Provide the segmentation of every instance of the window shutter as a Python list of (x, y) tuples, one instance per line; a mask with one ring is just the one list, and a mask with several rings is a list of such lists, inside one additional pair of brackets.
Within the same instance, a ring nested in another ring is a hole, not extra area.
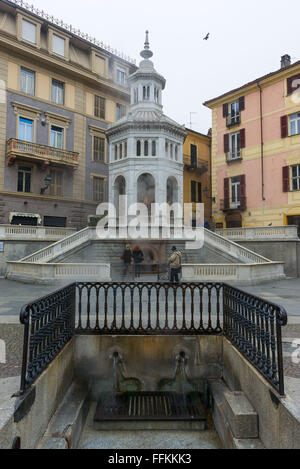
[(239, 108), (240, 112), (243, 111), (244, 111), (245, 107), (245, 97), (243, 96), (244, 97), (240, 97), (239, 100)]
[(229, 178), (225, 178), (224, 181), (224, 209), (227, 210), (230, 208), (230, 197), (229, 182)]
[(246, 207), (246, 177), (247, 176), (244, 175), (240, 176), (240, 207), (241, 209), (245, 209)]
[(245, 129), (241, 129), (240, 132), (240, 148), (245, 148), (246, 144), (246, 140), (245, 139), (246, 137), (245, 133)]
[(290, 170), (289, 166), (285, 166), (287, 167), (283, 167), (283, 192), (289, 192), (290, 188)]
[(229, 112), (228, 107), (228, 103), (224, 104), (223, 105), (223, 117), (226, 118), (228, 116)]
[(229, 134), (225, 134), (224, 137), (224, 153), (229, 153)]
[(288, 137), (288, 116), (286, 115), (281, 117), (281, 138), (285, 138)]
[(191, 202), (196, 202), (196, 183), (195, 181), (191, 181)]

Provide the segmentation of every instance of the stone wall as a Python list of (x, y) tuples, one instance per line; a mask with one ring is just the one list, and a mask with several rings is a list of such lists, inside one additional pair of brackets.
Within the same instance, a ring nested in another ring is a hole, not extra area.
[(283, 261), (285, 264), (285, 274), (289, 277), (300, 277), (300, 241), (293, 240), (279, 241), (274, 240), (275, 241), (240, 241), (237, 243), (248, 249), (273, 261)]

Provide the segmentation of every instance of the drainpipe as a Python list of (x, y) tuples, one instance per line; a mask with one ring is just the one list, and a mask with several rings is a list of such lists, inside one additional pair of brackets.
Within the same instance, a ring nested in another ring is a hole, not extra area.
[(262, 100), (262, 92), (263, 94), (262, 88), (259, 81), (257, 81), (257, 85), (260, 91), (260, 125), (261, 145), (261, 167), (262, 187), (262, 200), (264, 201), (266, 200), (265, 196), (265, 192), (264, 173), (264, 149), (263, 130), (263, 119)]

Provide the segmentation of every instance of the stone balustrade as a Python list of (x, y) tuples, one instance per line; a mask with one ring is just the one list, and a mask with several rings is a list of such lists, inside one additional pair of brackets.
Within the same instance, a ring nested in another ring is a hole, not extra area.
[(46, 240), (53, 241), (61, 239), (66, 237), (76, 232), (76, 230), (71, 228), (58, 228), (54, 227), (32, 226), (5, 225), (4, 225), (0, 225), (0, 240)]
[(217, 234), (228, 239), (235, 240), (270, 240), (279, 240), (298, 239), (298, 226), (273, 226), (271, 227), (264, 227), (242, 228), (236, 228), (220, 229), (216, 230)]
[(267, 262), (269, 263), (241, 264), (187, 264), (182, 266), (182, 280), (189, 282), (223, 282), (232, 284), (247, 285), (257, 284), (261, 282), (268, 282), (274, 280), (280, 280), (286, 278), (284, 271), (284, 263), (276, 262)]

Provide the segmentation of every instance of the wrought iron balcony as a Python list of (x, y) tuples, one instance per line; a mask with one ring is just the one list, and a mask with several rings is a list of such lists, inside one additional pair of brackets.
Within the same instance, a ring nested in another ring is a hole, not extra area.
[(201, 176), (202, 175), (209, 171), (208, 170), (208, 163), (207, 161), (198, 159), (192, 160), (191, 156), (189, 155), (184, 154), (183, 156), (184, 168), (185, 170), (190, 171), (198, 172)]
[(226, 125), (227, 127), (231, 127), (237, 125), (239, 125), (241, 122), (241, 118), (240, 114), (229, 114), (226, 119)]
[(245, 211), (247, 207), (247, 201), (246, 197), (240, 197), (240, 199), (238, 202), (234, 201), (230, 198), (222, 199), (220, 202), (220, 209), (225, 212), (232, 211)]
[(38, 144), (15, 139), (10, 139), (7, 143), (7, 165), (12, 166), (17, 158), (40, 162), (42, 164), (47, 165), (50, 163), (54, 163), (75, 168), (78, 168), (78, 153)]
[(227, 163), (232, 163), (237, 161), (241, 161), (243, 158), (242, 149), (240, 149), (234, 152), (230, 152), (226, 153), (226, 159)]

